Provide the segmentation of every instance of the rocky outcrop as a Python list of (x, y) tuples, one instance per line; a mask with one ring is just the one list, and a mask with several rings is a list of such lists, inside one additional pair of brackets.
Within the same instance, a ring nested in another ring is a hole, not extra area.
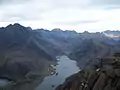
[(110, 61), (107, 57), (106, 60), (105, 58), (102, 64), (102, 67), (98, 68), (91, 68), (93, 69), (88, 68), (81, 71), (67, 78), (64, 83), (57, 87), (56, 90), (120, 90), (120, 58), (112, 58)]

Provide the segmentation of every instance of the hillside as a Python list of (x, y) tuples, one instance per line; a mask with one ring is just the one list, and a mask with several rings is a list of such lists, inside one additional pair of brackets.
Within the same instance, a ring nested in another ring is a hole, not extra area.
[[(41, 29), (32, 30), (30, 27), (25, 27), (17, 23), (12, 25), (11, 24), (6, 27), (1, 27), (0, 30), (0, 77), (2, 78), (6, 78), (15, 81), (17, 81), (28, 78), (34, 78), (37, 76), (42, 76), (40, 77), (47, 75), (49, 66), (56, 63), (56, 56), (65, 55), (72, 59), (77, 61), (77, 65), (82, 69), (86, 68), (84, 67), (89, 67), (96, 63), (97, 63), (97, 58), (103, 58), (107, 56), (109, 56), (116, 52), (120, 52), (120, 38), (112, 38), (107, 36), (102, 32), (91, 33), (87, 32), (79, 33), (72, 31), (67, 30), (63, 31), (60, 29), (53, 29), (52, 31)], [(115, 34), (119, 32), (120, 31), (115, 32), (116, 31), (109, 33), (113, 33)], [(109, 34), (108, 31), (105, 32)]]
[[(54, 63), (55, 61), (55, 55), (52, 54), (51, 51), (56, 52), (56, 50), (59, 54), (59, 50), (58, 52), (57, 49), (51, 48), (50, 49), (46, 48), (48, 44), (52, 46), (52, 44), (46, 41), (43, 41), (39, 34), (38, 36), (37, 33), (31, 30), (33, 29), (26, 27), (25, 27), (18, 24), (13, 24), (15, 25), (10, 25), (4, 28), (0, 28), (0, 64), (0, 77), (8, 78), (16, 81), (22, 79), (27, 78), (26, 75), (29, 74), (29, 78), (30, 77), (35, 74), (35, 73), (39, 75), (44, 74), (46, 71), (47, 73), (47, 68), (49, 67), (50, 63)], [(39, 35), (39, 40), (37, 40), (38, 38)], [(29, 73), (31, 73), (31, 76), (30, 75)], [(51, 52), (46, 52), (49, 51)]]
[(69, 55), (70, 58), (77, 61), (78, 62), (78, 66), (81, 68), (87, 67), (93, 65), (95, 60), (98, 58), (102, 58), (108, 56), (110, 56), (117, 52), (120, 52), (120, 48), (119, 50), (120, 45), (119, 40), (117, 41), (113, 39), (115, 38), (111, 38), (107, 37), (102, 33), (81, 33), (80, 35), (82, 38), (78, 40), (75, 47), (72, 47), (72, 51)]
[(87, 68), (67, 78), (63, 84), (59, 85), (56, 89), (57, 90), (119, 90), (120, 88), (120, 81), (119, 83), (120, 79), (120, 58), (118, 57), (111, 57), (109, 58), (104, 58), (102, 59), (102, 63), (100, 67), (95, 67)]

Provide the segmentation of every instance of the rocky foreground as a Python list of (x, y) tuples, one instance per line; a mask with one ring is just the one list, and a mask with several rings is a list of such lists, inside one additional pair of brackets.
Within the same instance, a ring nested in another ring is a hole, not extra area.
[(100, 67), (98, 68), (94, 67), (85, 69), (67, 78), (63, 84), (58, 86), (56, 89), (57, 90), (120, 90), (120, 58), (106, 58), (102, 61), (105, 61), (100, 63)]

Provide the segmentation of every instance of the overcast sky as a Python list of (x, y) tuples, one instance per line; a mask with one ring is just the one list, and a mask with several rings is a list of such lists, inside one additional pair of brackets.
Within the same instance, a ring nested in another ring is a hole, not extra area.
[(120, 29), (120, 0), (0, 0), (0, 26), (5, 26), (11, 23), (19, 23), (26, 26), (30, 26), (33, 28), (42, 28), (49, 29), (58, 28), (70, 30), (75, 30), (79, 32), (82, 32), (86, 30), (91, 31), (102, 31), (108, 29)]

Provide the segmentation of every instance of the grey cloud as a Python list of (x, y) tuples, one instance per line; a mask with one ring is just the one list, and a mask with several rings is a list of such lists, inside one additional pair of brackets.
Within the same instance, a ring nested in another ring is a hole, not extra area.
[(28, 1), (31, 1), (29, 0), (0, 0), (0, 5), (4, 5), (8, 4), (6, 5), (11, 4), (12, 5), (13, 4), (17, 4), (24, 3)]
[(117, 9), (120, 8), (120, 0), (91, 0), (90, 4), (91, 6), (100, 7), (102, 9), (109, 10), (113, 9)]
[(85, 20), (87, 21), (79, 21), (67, 22), (60, 22), (62, 23), (58, 22), (54, 22), (54, 24), (61, 25), (74, 25), (85, 24), (96, 23), (100, 21), (98, 20), (87, 20), (89, 21)]
[(91, 6), (91, 5), (94, 6), (95, 4), (95, 6), (99, 5), (103, 6), (104, 5), (120, 5), (120, 0), (0, 0), (0, 2), (1, 4), (6, 3), (12, 4), (13, 3), (17, 3), (28, 2), (32, 1), (37, 2), (39, 2), (40, 6), (44, 1), (44, 4), (49, 4), (50, 5), (51, 3), (51, 7), (78, 7)]
[(120, 0), (92, 0), (91, 4), (92, 2), (93, 6), (94, 4), (97, 5), (120, 5)]
[[(42, 20), (42, 14), (45, 12), (47, 12), (55, 9), (52, 7), (55, 5), (52, 6), (51, 0), (1, 0), (0, 3), (1, 1), (0, 5), (1, 3), (0, 8), (0, 22), (13, 21), (17, 20), (22, 21), (35, 21)], [(15, 3), (12, 3), (13, 2)]]
[(30, 16), (28, 17), (27, 15), (17, 14), (5, 14), (7, 15), (3, 15), (1, 19), (0, 17), (0, 21), (2, 22), (6, 22), (17, 21), (34, 21), (39, 19), (38, 18), (40, 19), (38, 20), (43, 20), (42, 19), (41, 17), (35, 17)]
[[(97, 7), (95, 6), (100, 6), (101, 8), (105, 7), (103, 8), (108, 8), (112, 9), (115, 8), (119, 8), (120, 7), (116, 7), (120, 5), (120, 0), (0, 0), (0, 4), (12, 4), (10, 5), (15, 4), (21, 4), (27, 2), (25, 3), (35, 2), (39, 4), (41, 7), (41, 5), (45, 5), (49, 7), (49, 5), (52, 9), (63, 8), (69, 8), (70, 6), (70, 8), (74, 7), (81, 8), (90, 8), (91, 6), (95, 8)], [(34, 3), (33, 4), (34, 6)], [(114, 4), (114, 7), (113, 6)]]
[[(26, 13), (26, 15), (24, 14), (25, 15), (21, 14), (23, 13), (19, 14), (15, 13), (17, 14), (5, 14), (1, 15), (0, 22), (5, 22), (18, 21), (33, 21), (42, 20), (42, 18), (39, 14), (39, 16), (34, 15), (34, 17), (32, 14), (28, 16)], [(30, 13), (29, 12), (29, 14), (30, 14)]]
[(120, 4), (120, 0), (58, 0), (60, 1), (56, 0), (51, 0), (52, 4), (52, 6), (63, 8), (70, 7), (86, 8), (88, 8), (94, 7), (95, 8), (99, 6), (100, 7), (103, 9), (104, 8), (111, 8), (112, 9), (119, 8)]
[[(0, 10), (0, 22), (4, 22), (17, 21), (30, 21), (41, 20), (42, 18), (41, 13), (44, 12), (40, 9), (36, 7), (35, 8), (31, 7), (29, 7), (29, 5), (25, 5), (27, 4), (23, 5), (18, 6), (20, 5), (18, 5), (5, 7), (1, 7)], [(25, 7), (27, 6), (28, 8)]]
[[(70, 8), (68, 7), (72, 8), (75, 7), (79, 8), (88, 7), (94, 6), (92, 7), (96, 8), (96, 6), (100, 6), (103, 9), (113, 9), (120, 8), (120, 0), (0, 0), (0, 4), (1, 4), (2, 4), (2, 8), (1, 5), (0, 6), (0, 21), (7, 21), (22, 20), (24, 21), (29, 20), (27, 21), (32, 20), (30, 21), (37, 20), (42, 20), (42, 14), (43, 16), (46, 11), (48, 14), (52, 14), (50, 12), (55, 10), (53, 9), (59, 10), (59, 8)], [(60, 24), (64, 23), (62, 24), (76, 24), (95, 23), (99, 21), (80, 21), (74, 22), (74, 21), (72, 22), (63, 22)], [(7, 5), (8, 4), (12, 5), (10, 7), (11, 8), (10, 10), (8, 6)], [(14, 4), (19, 4), (22, 6), (18, 7), (17, 5), (13, 5)], [(5, 8), (8, 7), (8, 9)], [(45, 16), (44, 18), (46, 18)], [(5, 5), (6, 4), (6, 7)]]
[(107, 10), (118, 9), (120, 9), (120, 4), (119, 6), (117, 5), (115, 6), (108, 6), (103, 9)]

